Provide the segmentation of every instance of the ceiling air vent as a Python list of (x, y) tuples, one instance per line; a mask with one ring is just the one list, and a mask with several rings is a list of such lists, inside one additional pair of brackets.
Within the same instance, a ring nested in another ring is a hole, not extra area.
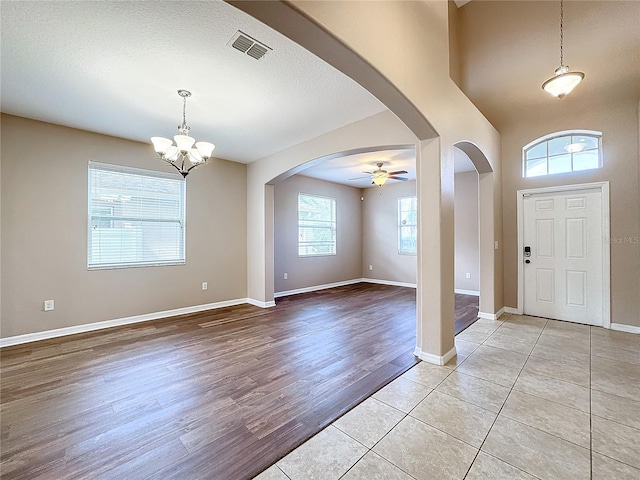
[(228, 43), (228, 45), (253, 58), (259, 60), (272, 50), (271, 48), (251, 37), (243, 32), (238, 31), (231, 39)]

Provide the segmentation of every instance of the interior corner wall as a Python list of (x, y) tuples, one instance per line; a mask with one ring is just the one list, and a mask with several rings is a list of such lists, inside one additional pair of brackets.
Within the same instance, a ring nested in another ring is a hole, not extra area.
[[(479, 292), (479, 226), (478, 195), (478, 173), (474, 171), (457, 173), (454, 177), (455, 199), (454, 197), (455, 213), (455, 289), (475, 292)], [(470, 274), (470, 279), (466, 278), (466, 273)]]
[[(387, 183), (381, 187), (374, 187), (363, 189), (362, 222), (363, 241), (362, 254), (362, 266), (361, 277), (366, 278), (412, 284), (416, 285), (417, 255), (398, 254), (398, 199), (403, 197), (416, 196), (416, 181), (409, 181), (401, 183)], [(368, 270), (370, 264), (373, 270)]]
[[(361, 189), (299, 175), (295, 175), (275, 184), (274, 189), (274, 261), (275, 293), (357, 279), (361, 277), (362, 241), (361, 217), (362, 213)], [(336, 198), (336, 255), (305, 257), (298, 256), (298, 193)], [(284, 272), (289, 277), (284, 279)]]
[[(172, 171), (156, 159), (150, 145), (2, 114), (1, 213), (2, 338), (228, 300), (247, 298), (246, 250), (247, 222), (247, 167), (242, 164), (216, 159), (193, 172), (187, 179), (186, 265), (147, 267), (88, 271), (87, 266), (87, 170), (89, 160), (155, 170)], [(55, 311), (43, 312), (44, 299), (54, 299)], [(202, 291), (201, 284), (208, 281), (208, 290)]]
[[(517, 307), (518, 282), (517, 263), (518, 255), (516, 201), (516, 190), (553, 186), (605, 181), (610, 181), (611, 323), (640, 326), (640, 299), (637, 286), (640, 282), (640, 224), (639, 145), (638, 141), (639, 129), (638, 104), (622, 101), (617, 103), (604, 100), (591, 99), (577, 108), (564, 110), (564, 114), (522, 116), (521, 121), (511, 123), (501, 131), (502, 139), (503, 159), (504, 271), (504, 285), (506, 306)], [(530, 178), (522, 178), (522, 146), (546, 134), (570, 129), (586, 129), (602, 131), (603, 168), (585, 171)]]
[(458, 86), (462, 85), (460, 62), (458, 28), (458, 8), (453, 0), (448, 0), (448, 23), (449, 45), (449, 73), (450, 77)]

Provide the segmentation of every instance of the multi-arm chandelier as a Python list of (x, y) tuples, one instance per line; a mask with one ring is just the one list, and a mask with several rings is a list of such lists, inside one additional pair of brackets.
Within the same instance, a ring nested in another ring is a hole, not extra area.
[(569, 71), (569, 67), (563, 64), (563, 23), (564, 11), (563, 6), (564, 0), (560, 0), (560, 65), (554, 72), (555, 75), (542, 84), (542, 88), (549, 93), (554, 96), (561, 99), (575, 88), (583, 79), (585, 75), (581, 72), (573, 72)]
[[(185, 178), (191, 170), (205, 163), (210, 158), (215, 147), (214, 143), (204, 142), (196, 142), (194, 138), (189, 136), (190, 127), (186, 123), (186, 99), (191, 96), (191, 92), (184, 90), (178, 90), (178, 94), (183, 100), (183, 119), (182, 124), (178, 126), (179, 135), (174, 135), (175, 146), (172, 140), (162, 137), (151, 137), (154, 148), (160, 159), (171, 165)], [(195, 144), (195, 148), (191, 147)]]

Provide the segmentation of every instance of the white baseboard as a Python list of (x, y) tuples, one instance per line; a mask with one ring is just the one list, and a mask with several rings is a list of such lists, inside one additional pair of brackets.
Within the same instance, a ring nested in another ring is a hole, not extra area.
[(478, 291), (466, 290), (462, 289), (455, 289), (455, 293), (458, 294), (469, 295), (474, 296), (478, 296), (479, 298), (480, 292)]
[(275, 307), (275, 301), (271, 301), (265, 302), (250, 298), (246, 298), (244, 303), (246, 303), (262, 308), (266, 308)]
[(480, 312), (478, 313), (478, 317), (484, 319), (493, 320), (497, 320), (504, 312), (505, 314), (505, 309), (503, 306), (498, 312), (494, 314), (490, 313)]
[(307, 293), (320, 290), (361, 283), (369, 283), (386, 285), (403, 287), (416, 288), (416, 284), (401, 282), (369, 278), (358, 278), (354, 279), (326, 284), (318, 285), (291, 290), (278, 292), (274, 293), (274, 298), (278, 298), (286, 296), (304, 293)]
[(278, 298), (286, 296), (312, 292), (314, 291), (344, 286), (360, 283), (364, 280), (360, 278), (355, 279), (319, 285), (284, 291), (274, 293), (274, 298)]
[(504, 307), (504, 313), (512, 314), (517, 315), (521, 314), (518, 310), (517, 308), (509, 307)]
[(20, 344), (36, 341), (43, 340), (80, 333), (84, 333), (109, 328), (164, 318), (231, 306), (247, 303), (251, 303), (248, 298), (238, 299), (218, 302), (168, 310), (104, 321), (56, 329), (9, 337), (4, 338), (0, 338), (0, 348)]
[(440, 356), (424, 352), (416, 346), (414, 351), (414, 355), (424, 361), (437, 365), (444, 365), (450, 360), (457, 355), (455, 346), (443, 356)]
[(404, 287), (412, 288), (416, 288), (416, 284), (412, 283), (401, 282), (386, 280), (377, 279), (369, 278), (363, 278), (359, 281), (369, 283), (386, 285)]
[(639, 326), (635, 326), (615, 323), (611, 323), (609, 327), (613, 330), (619, 331), (636, 334), (640, 334), (640, 328)]

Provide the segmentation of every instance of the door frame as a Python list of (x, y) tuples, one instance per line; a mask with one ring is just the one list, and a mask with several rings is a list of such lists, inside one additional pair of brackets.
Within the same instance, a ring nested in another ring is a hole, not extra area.
[(523, 314), (524, 304), (524, 250), (524, 199), (530, 195), (578, 191), (590, 189), (599, 189), (601, 193), (602, 203), (602, 287), (603, 291), (602, 312), (603, 328), (611, 329), (611, 310), (610, 249), (610, 208), (609, 181), (547, 187), (519, 190), (517, 192), (517, 213), (518, 245), (518, 299), (517, 308), (518, 314)]

